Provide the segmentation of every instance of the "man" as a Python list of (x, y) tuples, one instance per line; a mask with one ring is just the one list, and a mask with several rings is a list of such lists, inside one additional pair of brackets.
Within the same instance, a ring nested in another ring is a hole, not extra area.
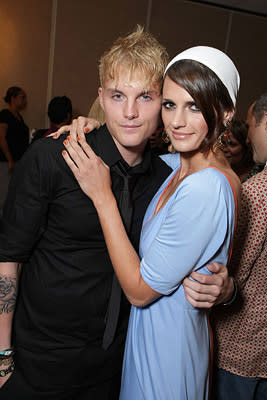
[(242, 193), (239, 216), (234, 244), (232, 257), (229, 268), (236, 280), (238, 288), (236, 300), (228, 307), (216, 307), (212, 315), (215, 337), (215, 361), (219, 369), (215, 371), (214, 380), (214, 400), (267, 400), (267, 302), (266, 291), (267, 283), (266, 276), (267, 254), (267, 169), (266, 165), (267, 159), (267, 92), (254, 101), (247, 113), (248, 139), (252, 146), (254, 162), (264, 164), (265, 168), (242, 185)]
[[(120, 376), (124, 342), (128, 317), (128, 304), (123, 297), (115, 336), (109, 325), (113, 310), (109, 311), (113, 272), (96, 212), (92, 204), (80, 189), (60, 153), (64, 148), (62, 140), (55, 142), (47, 138), (34, 143), (17, 168), (11, 183), (2, 221), (0, 235), (0, 325), (0, 336), (1, 386), (1, 400), (10, 399), (117, 399), (120, 383)], [(162, 182), (169, 175), (170, 170), (163, 161), (153, 156), (146, 144), (149, 137), (156, 130), (161, 102), (161, 88), (163, 72), (167, 62), (167, 51), (150, 35), (139, 29), (132, 34), (115, 42), (111, 49), (102, 58), (100, 64), (101, 95), (105, 106), (107, 124), (96, 134), (88, 134), (87, 141), (112, 169), (113, 189), (119, 201), (123, 190), (123, 175), (132, 175), (131, 192), (133, 204), (132, 220), (128, 231), (133, 242), (137, 247), (143, 217), (146, 207)], [(11, 376), (13, 354), (6, 351), (11, 347), (11, 326), (18, 283), (18, 265), (24, 262), (14, 324), (15, 371)]]
[[(3, 364), (0, 372), (1, 400), (14, 399), (39, 399), (74, 400), (91, 399), (112, 400), (118, 398), (124, 342), (127, 327), (129, 306), (124, 297), (120, 300), (120, 295), (97, 215), (92, 203), (83, 193), (61, 155), (63, 148), (62, 140), (54, 142), (50, 139), (36, 141), (21, 162), (12, 180), (0, 228), (0, 358), (7, 366)], [(101, 58), (99, 69), (101, 86), (99, 93), (105, 113), (106, 125), (87, 136), (87, 140), (97, 154), (110, 166), (112, 177), (112, 187), (125, 220), (132, 215), (127, 222), (129, 236), (137, 249), (144, 212), (148, 204), (159, 187), (171, 171), (165, 163), (151, 153), (147, 141), (157, 127), (161, 103), (162, 76), (167, 62), (167, 53), (154, 37), (139, 28), (125, 38), (119, 38)], [(11, 325), (15, 306), (18, 283), (18, 267), (22, 261), (23, 265), (13, 330), (16, 366), (12, 364), (13, 354), (8, 351), (11, 346)], [(124, 192), (124, 183), (129, 177), (130, 189)], [(126, 199), (128, 203), (125, 214)]]
[(71, 123), (72, 117), (72, 103), (70, 99), (66, 96), (57, 96), (52, 98), (48, 106), (48, 115), (50, 122), (50, 129), (40, 129), (35, 132), (31, 143), (40, 138), (46, 137), (55, 132), (62, 126)]

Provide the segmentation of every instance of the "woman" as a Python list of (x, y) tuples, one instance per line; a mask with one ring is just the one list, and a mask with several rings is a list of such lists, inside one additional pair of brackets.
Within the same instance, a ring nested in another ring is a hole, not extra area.
[(110, 184), (109, 169), (83, 140), (80, 148), (74, 140), (64, 141), (68, 152), (64, 151), (63, 156), (76, 177), (82, 189), (92, 200), (97, 210), (113, 266), (123, 289), (132, 306), (125, 349), (121, 393), (120, 400), (163, 399), (182, 399), (199, 400), (208, 398), (210, 337), (206, 312), (193, 307), (186, 301), (181, 281), (193, 271), (209, 273), (205, 266), (208, 262), (218, 261), (227, 264), (235, 220), (237, 197), (240, 187), (239, 179), (229, 167), (222, 153), (216, 146), (217, 139), (223, 133), (226, 122), (233, 117), (236, 95), (239, 84), (239, 75), (232, 61), (223, 53), (216, 49), (201, 46), (189, 49), (175, 57), (166, 68), (163, 88), (162, 117), (166, 132), (174, 149), (181, 154), (171, 154), (163, 157), (175, 169), (161, 187), (148, 207), (144, 220), (140, 243), (140, 258), (131, 245), (124, 228)]
[(248, 130), (246, 125), (244, 121), (234, 119), (231, 123), (229, 135), (228, 139), (223, 149), (225, 156), (229, 161), (231, 166), (234, 171), (239, 177), (242, 183), (243, 183), (252, 176), (260, 171), (259, 167), (255, 165), (250, 147), (246, 144)]
[(8, 89), (4, 99), (8, 106), (0, 112), (0, 188), (0, 214), (4, 202), (7, 190), (9, 178), (9, 175), (12, 171), (16, 163), (22, 156), (29, 144), (29, 129), (25, 123), (20, 113), (27, 106), (27, 99), (25, 91), (19, 87), (13, 86)]

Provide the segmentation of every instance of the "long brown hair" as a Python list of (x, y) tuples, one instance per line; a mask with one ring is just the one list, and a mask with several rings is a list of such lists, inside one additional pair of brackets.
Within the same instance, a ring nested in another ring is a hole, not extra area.
[(208, 132), (206, 137), (201, 144), (200, 151), (207, 152), (213, 148), (219, 135), (224, 131), (224, 112), (233, 110), (234, 106), (230, 96), (225, 86), (213, 71), (206, 66), (196, 61), (190, 60), (180, 60), (172, 65), (168, 70), (166, 75), (173, 81), (186, 90), (195, 101), (196, 105), (202, 113), (208, 127)]

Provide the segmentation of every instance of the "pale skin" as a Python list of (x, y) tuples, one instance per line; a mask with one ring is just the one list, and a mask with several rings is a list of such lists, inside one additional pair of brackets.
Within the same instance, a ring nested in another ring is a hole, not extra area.
[[(116, 203), (110, 185), (110, 180), (108, 167), (96, 155), (81, 137), (79, 146), (75, 140), (65, 141), (67, 151), (63, 156), (72, 170), (82, 189), (93, 201), (98, 213), (114, 268), (125, 293), (130, 302), (137, 306), (143, 306), (149, 303), (160, 295), (150, 288), (143, 280), (140, 274), (140, 259), (131, 244), (124, 229)], [(172, 115), (171, 121), (163, 112), (163, 120), (175, 149), (181, 153), (181, 170), (167, 190), (158, 207), (157, 212), (163, 207), (183, 179), (191, 173), (212, 166), (216, 167), (229, 174), (238, 193), (239, 190), (239, 180), (229, 167), (222, 156), (210, 152), (207, 158), (197, 150), (207, 132), (207, 127), (202, 114), (191, 108), (192, 99), (185, 96), (186, 91), (179, 87), (182, 91), (176, 101), (177, 109), (166, 112)], [(195, 278), (199, 278), (204, 285), (186, 280), (185, 283), (186, 295), (189, 301), (209, 307), (217, 301), (229, 295), (232, 289), (223, 290), (215, 300), (218, 293), (217, 280), (215, 285), (210, 285), (212, 276), (201, 276), (197, 273), (193, 273)], [(225, 276), (219, 276), (221, 281), (218, 286), (225, 285), (224, 278), (227, 282), (226, 286), (231, 287), (231, 280), (225, 272)], [(166, 94), (173, 93), (171, 86), (173, 82), (169, 82), (167, 77), (164, 86)], [(210, 267), (216, 274), (221, 266), (216, 265)], [(176, 125), (182, 127), (182, 131), (177, 130)], [(120, 251), (118, 252), (117, 245), (120, 241)], [(230, 117), (225, 114), (225, 118)]]
[(247, 142), (251, 144), (253, 152), (253, 158), (256, 163), (260, 163), (265, 164), (267, 157), (267, 113), (264, 114), (260, 122), (261, 123), (257, 123), (252, 111), (255, 103), (253, 103), (250, 107), (247, 114), (247, 118), (246, 122), (248, 126), (248, 135)]
[[(1, 325), (0, 334), (0, 350), (5, 350), (11, 348), (11, 330), (16, 301), (18, 287), (18, 283), (21, 266), (19, 263), (11, 262), (7, 262), (5, 263), (1, 262), (0, 265), (0, 327)], [(0, 377), (0, 388), (8, 380), (11, 375), (11, 373), (4, 377)], [(0, 363), (0, 370), (8, 368), (4, 365)]]

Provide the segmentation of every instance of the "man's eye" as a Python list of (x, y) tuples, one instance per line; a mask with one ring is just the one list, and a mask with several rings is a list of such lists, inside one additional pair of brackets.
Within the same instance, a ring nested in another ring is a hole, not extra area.
[(142, 99), (146, 101), (150, 100), (151, 98), (152, 97), (147, 94), (143, 94), (145, 95), (142, 95)]
[(113, 93), (112, 98), (116, 100), (119, 100), (123, 97), (122, 96), (121, 94), (114, 94)]
[(162, 107), (166, 109), (166, 110), (170, 110), (175, 108), (175, 104), (174, 103), (169, 101), (166, 101), (162, 103)]

